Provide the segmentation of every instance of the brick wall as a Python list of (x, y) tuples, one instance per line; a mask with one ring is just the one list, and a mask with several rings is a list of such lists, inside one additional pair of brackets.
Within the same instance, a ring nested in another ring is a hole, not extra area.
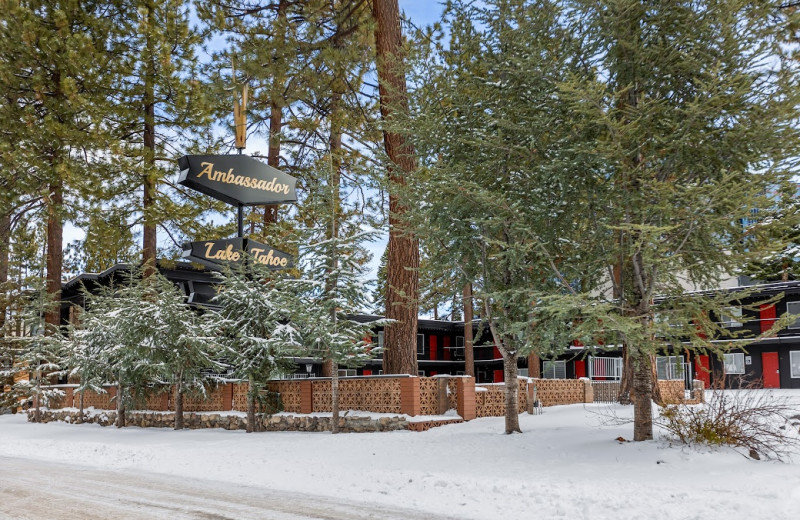
[(685, 397), (684, 382), (683, 380), (659, 380), (658, 383), (662, 398), (665, 404), (677, 404), (683, 402)]
[(572, 404), (585, 402), (585, 384), (583, 380), (577, 379), (534, 379), (531, 384), (535, 386), (538, 400), (541, 402), (542, 406), (548, 406)]

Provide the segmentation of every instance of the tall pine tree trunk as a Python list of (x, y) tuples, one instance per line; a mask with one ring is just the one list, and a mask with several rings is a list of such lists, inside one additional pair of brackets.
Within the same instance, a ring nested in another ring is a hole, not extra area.
[(174, 430), (180, 430), (184, 428), (183, 405), (183, 383), (182, 379), (183, 375), (181, 371), (177, 377), (175, 391), (175, 415)]
[[(403, 373), (417, 375), (416, 341), (419, 285), (418, 275), (419, 261), (419, 244), (417, 238), (407, 229), (402, 220), (407, 208), (399, 203), (397, 189), (405, 184), (405, 176), (416, 170), (415, 149), (403, 135), (384, 129), (384, 144), (389, 160), (389, 231), (386, 294), (386, 317), (397, 321), (385, 328), (384, 373), (392, 374)], [(402, 68), (401, 33), (398, 2), (394, 0), (373, 0), (372, 11), (376, 24), (375, 32), (381, 115), (385, 122), (391, 121), (395, 112), (408, 113), (408, 105), (404, 72)]]
[(77, 424), (83, 424), (84, 420), (84, 398), (85, 390), (80, 392), (79, 393), (79, 415), (77, 420)]
[(8, 300), (7, 302), (8, 289), (7, 285), (8, 281), (10, 254), (11, 226), (11, 217), (9, 213), (0, 215), (0, 332), (5, 325)]
[(521, 433), (519, 422), (518, 404), (519, 400), (518, 393), (519, 386), (518, 379), (517, 356), (503, 349), (504, 376), (505, 378), (505, 404), (506, 408), (505, 419), (505, 434)]
[[(146, 69), (144, 80), (144, 93), (143, 100), (144, 118), (143, 141), (144, 150), (143, 209), (143, 241), (142, 258), (144, 266), (144, 276), (147, 277), (155, 271), (157, 240), (154, 214), (157, 187), (155, 175), (155, 79), (156, 72), (154, 60), (155, 58), (152, 38), (148, 32), (145, 51)], [(147, 29), (154, 27), (153, 13), (154, 7), (147, 2)]]
[(124, 395), (125, 389), (121, 382), (121, 378), (117, 386), (116, 407), (117, 413), (116, 423), (116, 427), (121, 428), (126, 426), (126, 414), (125, 399)]
[(475, 374), (472, 322), (473, 318), (472, 283), (466, 283), (463, 288), (464, 325), (464, 344), (465, 366), (465, 373), (474, 378)]
[(46, 267), (47, 276), (46, 285), (46, 290), (49, 298), (47, 311), (45, 317), (46, 323), (55, 327), (59, 327), (61, 319), (60, 306), (61, 282), (63, 263), (63, 219), (62, 215), (63, 205), (63, 182), (60, 177), (49, 185), (49, 194), (47, 198), (47, 244)]
[(257, 431), (256, 426), (256, 399), (257, 391), (255, 388), (254, 379), (250, 376), (248, 380), (247, 409), (247, 416), (246, 433), (251, 433)]
[(633, 374), (632, 383), (632, 398), (634, 405), (634, 441), (653, 440), (652, 409), (652, 384), (649, 357), (645, 354), (639, 352), (631, 356), (631, 361)]
[[(268, 165), (278, 169), (280, 161), (280, 135), (282, 127), (283, 91), (285, 87), (285, 77), (278, 71), (273, 79), (270, 108), (268, 154), (267, 161)], [(288, 5), (288, 0), (279, 0), (276, 19), (278, 23), (276, 25), (284, 33), (276, 37), (286, 40), (286, 12)], [(264, 217), (265, 235), (267, 227), (278, 221), (278, 205), (267, 205), (265, 209)]]

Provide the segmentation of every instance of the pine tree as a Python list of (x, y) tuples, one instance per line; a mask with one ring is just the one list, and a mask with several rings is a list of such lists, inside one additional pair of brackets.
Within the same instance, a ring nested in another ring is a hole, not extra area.
[[(106, 97), (115, 71), (112, 59), (119, 50), (114, 43), (115, 21), (120, 14), (117, 5), (99, 2), (72, 3), (55, 0), (33, 0), (4, 5), (4, 23), (0, 24), (0, 88), (4, 93), (4, 101), (0, 106), (0, 119), (4, 128), (2, 161), (13, 164), (11, 170), (23, 175), (15, 184), (19, 203), (26, 203), (22, 198), (32, 197), (41, 202), (47, 225), (47, 289), (52, 299), (58, 299), (62, 280), (63, 221), (70, 215), (72, 197), (88, 197), (100, 191), (101, 185), (96, 175), (103, 162), (97, 153), (108, 149), (107, 134), (101, 127), (105, 114), (111, 112), (114, 101)], [(59, 314), (54, 310), (47, 315), (49, 325), (58, 326)]]
[(286, 358), (299, 351), (301, 346), (298, 333), (291, 324), (288, 310), (294, 306), (291, 292), (275, 278), (275, 274), (249, 260), (246, 271), (228, 271), (221, 275), (220, 291), (212, 302), (219, 307), (218, 312), (210, 316), (221, 356), (225, 358), (232, 368), (235, 376), (247, 382), (249, 386), (247, 398), (247, 433), (258, 431), (256, 407), (267, 381), (286, 369)]
[[(680, 339), (653, 318), (655, 312), (668, 313), (670, 325), (694, 346), (717, 350), (703, 338), (723, 331), (704, 330), (703, 312), (724, 315), (724, 296), (700, 303), (701, 298), (687, 296), (682, 277), (701, 289), (717, 287), (721, 278), (776, 247), (765, 244), (787, 199), (776, 194), (791, 192), (792, 161), (798, 143), (793, 124), (797, 99), (797, 77), (781, 43), (782, 25), (775, 2), (687, 3), (652, 5), (635, 1), (593, 4), (579, 1), (569, 3), (572, 32), (585, 41), (586, 66), (607, 72), (602, 76), (585, 75), (566, 86), (571, 109), (585, 117), (599, 134), (593, 156), (598, 167), (598, 188), (594, 233), (604, 251), (586, 271), (597, 273), (617, 263), (620, 275), (606, 275), (618, 297), (590, 309), (613, 313), (614, 318), (595, 316), (585, 322), (587, 326), (612, 328), (626, 346), (633, 370), (632, 389), (635, 411), (634, 440), (652, 439), (652, 356)], [(758, 225), (751, 225), (753, 208), (760, 210)], [(663, 304), (653, 304), (657, 296), (669, 297)]]
[[(559, 23), (560, 11), (548, 2), (498, 1), (480, 7), (456, 1), (445, 10), (451, 37), (449, 50), (442, 50), (418, 67), (421, 75), (413, 79), (425, 87), (414, 93), (415, 118), (406, 124), (415, 128), (415, 144), (425, 167), (416, 175), (411, 199), (422, 201), (412, 211), (415, 228), (431, 250), (429, 267), (441, 276), (449, 276), (455, 268), (461, 275), (452, 283), (456, 287), (471, 283), (483, 317), (503, 358), (506, 389), (506, 433), (519, 432), (517, 360), (531, 352), (554, 348), (563, 332), (559, 330), (558, 320), (534, 316), (544, 294), (564, 290), (550, 267), (579, 246), (579, 214), (585, 207), (576, 198), (586, 180), (580, 164), (576, 164), (574, 148), (582, 143), (572, 133), (569, 115), (559, 101), (558, 85), (574, 67), (569, 40)], [(561, 272), (562, 279), (578, 279), (580, 270)]]
[(417, 167), (414, 147), (407, 135), (395, 131), (392, 125), (396, 116), (403, 117), (409, 112), (403, 61), (402, 38), (398, 0), (372, 0), (372, 12), (375, 23), (376, 56), (380, 96), (381, 117), (384, 123), (384, 145), (389, 161), (387, 165), (389, 198), (389, 234), (386, 291), (386, 317), (395, 322), (385, 330), (384, 372), (417, 374), (416, 342), (419, 284), (418, 274), (419, 262), (419, 241), (403, 223), (409, 207), (400, 200), (398, 191), (406, 184), (406, 177), (411, 175)]

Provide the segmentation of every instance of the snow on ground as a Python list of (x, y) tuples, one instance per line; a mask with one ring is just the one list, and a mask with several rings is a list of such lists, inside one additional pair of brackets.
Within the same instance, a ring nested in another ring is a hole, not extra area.
[[(77, 464), (98, 468), (150, 472), (266, 488), (279, 491), (316, 494), (349, 500), (407, 507), (456, 518), (507, 519), (567, 517), (585, 519), (738, 519), (767, 518), (774, 520), (797, 518), (800, 502), (800, 456), (786, 463), (752, 460), (731, 449), (710, 450), (671, 446), (659, 431), (657, 441), (617, 443), (616, 437), (631, 438), (633, 425), (609, 421), (610, 416), (629, 420), (633, 408), (597, 404), (548, 407), (542, 415), (520, 417), (524, 435), (503, 435), (503, 418), (485, 418), (419, 433), (403, 431), (372, 434), (345, 434), (278, 432), (249, 434), (239, 431), (208, 430), (174, 431), (165, 429), (115, 428), (95, 425), (31, 424), (21, 415), (0, 417), (0, 455)], [(779, 391), (795, 400), (800, 415), (800, 391)]]

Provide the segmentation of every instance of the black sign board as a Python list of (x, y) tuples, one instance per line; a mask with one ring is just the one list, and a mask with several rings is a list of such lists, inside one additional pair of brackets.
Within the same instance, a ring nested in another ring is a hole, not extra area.
[(258, 160), (246, 155), (186, 155), (178, 160), (181, 172), (178, 183), (233, 205), (263, 205), (296, 202), (296, 179)]
[(240, 265), (244, 259), (246, 251), (253, 261), (275, 270), (291, 268), (293, 264), (293, 259), (291, 255), (250, 239), (238, 237), (226, 239), (193, 242), (184, 244), (182, 257), (214, 269), (218, 269), (224, 265)]

